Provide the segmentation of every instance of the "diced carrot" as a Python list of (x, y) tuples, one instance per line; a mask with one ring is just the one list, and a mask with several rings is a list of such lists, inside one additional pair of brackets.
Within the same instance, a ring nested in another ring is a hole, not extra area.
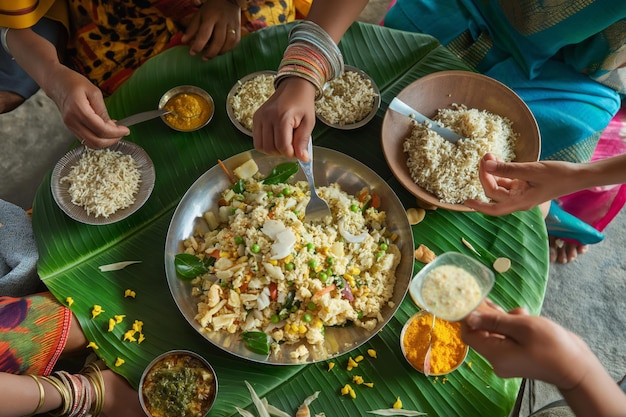
[(215, 250), (211, 252), (210, 257), (212, 257), (216, 259), (219, 259), (220, 255), (220, 251), (219, 249), (215, 249)]
[(336, 288), (336, 284), (332, 284), (322, 289), (313, 295), (313, 298), (318, 298), (322, 296), (327, 293), (331, 292), (332, 291)]
[(374, 193), (372, 193), (371, 196), (371, 202), (370, 206), (373, 208), (378, 210), (380, 206), (381, 202), (380, 196), (378, 194)]
[(278, 291), (276, 282), (270, 282), (269, 286), (270, 298), (273, 302), (274, 301), (276, 300), (278, 295)]
[(233, 184), (236, 182), (236, 181), (232, 175), (230, 173), (228, 169), (221, 160), (217, 159), (219, 160), (217, 161), (219, 165), (227, 176), (232, 185)]

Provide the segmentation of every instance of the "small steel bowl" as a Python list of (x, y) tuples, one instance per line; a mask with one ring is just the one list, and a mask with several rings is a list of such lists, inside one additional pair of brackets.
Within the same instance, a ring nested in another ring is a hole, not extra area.
[[(421, 317), (426, 316), (433, 316), (429, 313), (422, 310), (411, 317), (403, 326), (400, 336), (400, 346), (404, 357), (412, 367), (421, 373), (424, 373), (423, 363), (416, 364), (408, 358), (406, 348), (404, 343), (407, 330), (413, 322)], [(469, 347), (466, 343), (463, 352), (459, 357), (459, 359), (456, 364), (442, 372), (430, 372), (427, 376), (439, 376), (446, 375), (456, 370), (464, 363), (469, 351)], [(437, 345), (433, 344), (431, 352), (431, 359), (437, 355)], [(459, 326), (459, 337), (461, 332), (459, 323), (452, 323), (453, 326)], [(422, 330), (426, 331), (430, 331), (430, 326), (427, 326)], [(437, 318), (437, 320), (443, 321), (443, 319)], [(424, 348), (424, 355), (426, 353)]]
[[(205, 102), (208, 108), (208, 111), (192, 116), (187, 119), (181, 115), (173, 114), (172, 113), (161, 116), (161, 118), (166, 125), (175, 130), (183, 132), (191, 132), (202, 128), (208, 124), (212, 119), (214, 114), (215, 108), (214, 102), (212, 96), (207, 92), (201, 88), (191, 85), (181, 85), (173, 88), (164, 93), (159, 102), (158, 107), (160, 109), (166, 108), (166, 105), (178, 95), (185, 94), (195, 95)], [(176, 126), (172, 122), (178, 119), (189, 124), (189, 127)]]
[(369, 80), (374, 94), (374, 96), (371, 109), (368, 114), (361, 119), (353, 123), (333, 123), (325, 118), (316, 111), (316, 116), (318, 120), (330, 127), (342, 130), (350, 130), (359, 128), (367, 124), (376, 114), (379, 108), (381, 100), (380, 96), (380, 92), (375, 82), (370, 76), (360, 69), (352, 66), (346, 65), (344, 68), (344, 72), (355, 72), (364, 80)]
[[(238, 80), (233, 86), (229, 92), (227, 96), (226, 105), (227, 114), (229, 118), (235, 127), (241, 132), (249, 136), (253, 135), (252, 131), (242, 124), (236, 117), (235, 112), (232, 105), (232, 101), (235, 96), (239, 94), (239, 91), (243, 85), (247, 82), (252, 80), (257, 77), (265, 75), (275, 76), (277, 72), (272, 70), (262, 70), (260, 71), (254, 72), (247, 75)], [(259, 108), (260, 107), (263, 103), (259, 104)]]
[[(146, 416), (153, 417), (153, 411), (155, 404), (151, 404), (150, 391), (147, 387), (152, 383), (158, 383), (153, 378), (158, 370), (163, 366), (170, 366), (171, 371), (172, 361), (182, 361), (176, 365), (182, 365), (185, 370), (189, 369), (194, 366), (199, 366), (203, 370), (211, 374), (212, 378), (208, 380), (205, 374), (201, 379), (205, 382), (211, 385), (208, 397), (196, 417), (202, 417), (209, 413), (217, 397), (218, 385), (217, 376), (213, 368), (208, 361), (198, 354), (191, 351), (183, 350), (173, 350), (164, 353), (156, 357), (145, 369), (140, 379), (138, 393), (141, 406)], [(184, 390), (177, 384), (177, 390), (169, 397), (166, 391), (162, 390), (155, 392), (160, 400), (167, 400), (170, 404), (177, 401), (180, 397), (184, 395)], [(193, 396), (197, 396), (197, 389), (194, 385)]]

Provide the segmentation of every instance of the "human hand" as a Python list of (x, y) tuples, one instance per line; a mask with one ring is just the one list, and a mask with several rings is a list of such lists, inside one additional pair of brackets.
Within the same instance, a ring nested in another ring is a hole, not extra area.
[(202, 4), (195, 3), (200, 7), (198, 12), (194, 15), (187, 27), (181, 40), (185, 44), (190, 43), (190, 54), (194, 56), (198, 54), (202, 53), (202, 59), (207, 60), (221, 54), (233, 49), (239, 42), (241, 35), (241, 12), (239, 7), (226, 0), (208, 0)]
[(512, 162), (508, 163), (500, 161), (492, 154), (488, 153), (481, 160), (479, 170), (479, 177), (485, 193), (493, 202), (487, 203), (471, 199), (464, 202), (466, 206), (489, 215), (499, 216), (521, 210), (528, 210), (540, 204), (551, 200), (567, 193), (567, 188), (564, 188), (565, 182), (572, 180), (572, 172), (576, 164), (559, 161), (547, 161), (516, 163)]
[(297, 77), (289, 77), (282, 81), (275, 92), (255, 113), (253, 119), (253, 132), (254, 148), (270, 155), (282, 155), (288, 157), (296, 157), (306, 162), (309, 157), (307, 150), (307, 145), (315, 124), (315, 87), (307, 80)]
[(100, 148), (111, 146), (130, 133), (129, 128), (122, 126), (118, 126), (109, 117), (101, 90), (91, 83), (87, 78), (64, 66), (60, 66), (50, 71), (42, 88), (51, 99), (55, 102), (61, 113), (64, 122), (68, 129), (73, 133), (87, 146), (91, 148)]
[(496, 374), (502, 377), (522, 377), (541, 380), (554, 385), (559, 389), (567, 390), (577, 386), (588, 373), (587, 364), (595, 362), (588, 359), (595, 356), (585, 343), (577, 336), (554, 322), (542, 317), (530, 316), (524, 308), (515, 309), (507, 313), (498, 308), (494, 308), (483, 304), (462, 321), (462, 339), (491, 363)]

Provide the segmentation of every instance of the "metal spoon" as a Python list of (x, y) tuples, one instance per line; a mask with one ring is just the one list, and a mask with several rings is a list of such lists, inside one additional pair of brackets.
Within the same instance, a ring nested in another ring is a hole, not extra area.
[(313, 160), (312, 143), (312, 138), (309, 138), (308, 149), (309, 158), (308, 162), (298, 161), (307, 179), (310, 190), (310, 200), (305, 209), (305, 222), (312, 222), (320, 220), (327, 216), (331, 215), (330, 209), (326, 201), (321, 198), (317, 193), (315, 187), (312, 165)]
[(164, 109), (160, 109), (156, 110), (147, 111), (143, 112), (132, 115), (117, 121), (115, 124), (128, 127), (132, 125), (146, 121), (151, 119), (159, 117), (166, 114), (171, 113), (171, 111)]
[(462, 137), (455, 132), (438, 124), (438, 123), (426, 117), (396, 97), (391, 102), (388, 108), (401, 114), (411, 118), (421, 123), (426, 122), (430, 124), (430, 128), (445, 139), (452, 143), (456, 143)]
[(431, 365), (431, 361), (432, 341), (434, 328), (436, 319), (435, 315), (432, 315), (433, 318), (429, 334), (429, 343), (428, 348), (425, 355), (423, 367), (424, 375), (429, 377), (430, 373)]

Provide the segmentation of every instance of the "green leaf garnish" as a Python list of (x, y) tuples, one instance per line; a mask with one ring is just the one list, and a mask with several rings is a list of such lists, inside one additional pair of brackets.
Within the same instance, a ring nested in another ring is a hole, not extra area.
[(242, 333), (242, 338), (246, 347), (252, 351), (259, 354), (268, 355), (270, 352), (270, 338), (266, 333), (258, 331), (248, 331)]
[(297, 173), (299, 168), (298, 163), (293, 162), (286, 162), (276, 166), (271, 172), (263, 181), (263, 183), (268, 184), (286, 183), (291, 177)]
[(181, 253), (176, 255), (174, 261), (175, 269), (177, 273), (182, 279), (187, 280), (195, 278), (197, 276), (208, 272), (207, 262), (194, 255), (186, 253)]

